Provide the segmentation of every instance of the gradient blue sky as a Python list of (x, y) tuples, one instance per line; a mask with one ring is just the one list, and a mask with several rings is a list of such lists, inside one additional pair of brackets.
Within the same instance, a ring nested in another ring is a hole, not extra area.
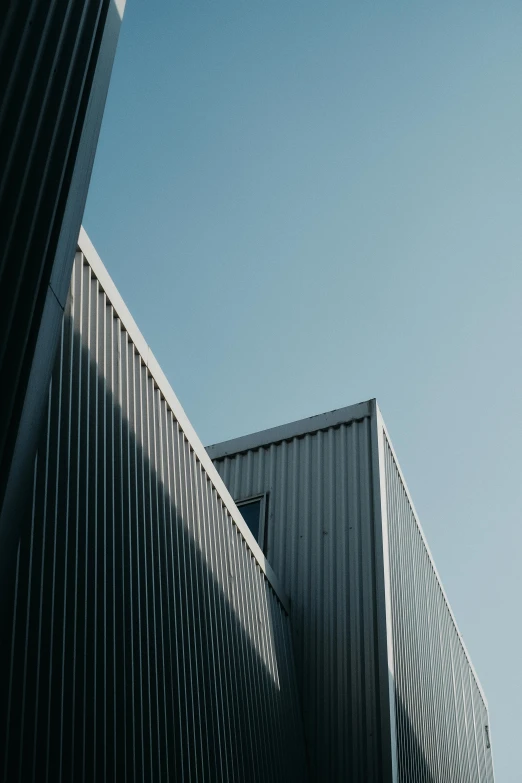
[(489, 702), (497, 783), (521, 783), (522, 615), (521, 300), (522, 278), (522, 7), (520, 3), (312, 0), (128, 0), (87, 206), (84, 225), (204, 443), (211, 443), (374, 397), (378, 399), (446, 589)]

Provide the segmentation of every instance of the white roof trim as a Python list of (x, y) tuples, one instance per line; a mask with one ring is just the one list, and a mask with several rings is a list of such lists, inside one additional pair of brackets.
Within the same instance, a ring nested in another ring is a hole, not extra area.
[(126, 0), (112, 0), (114, 6), (119, 16), (120, 20), (124, 19), (123, 18), (126, 2)]
[(216, 444), (207, 447), (207, 452), (212, 459), (217, 459), (291, 439), (371, 416), (371, 400), (361, 403), (338, 409), (258, 432)]
[(287, 613), (289, 614), (289, 602), (279, 580), (275, 574), (249, 529), (191, 424), (173, 390), (125, 304), (114, 283), (83, 227), (81, 227), (77, 246), (88, 262), (111, 303), (128, 335), (135, 345), (150, 373), (171, 409), (193, 450), (215, 487), (229, 513)]

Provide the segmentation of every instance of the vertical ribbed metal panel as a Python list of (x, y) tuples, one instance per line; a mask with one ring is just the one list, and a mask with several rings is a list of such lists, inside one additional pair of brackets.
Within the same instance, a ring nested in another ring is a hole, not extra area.
[(219, 472), (235, 500), (265, 492), (269, 493), (269, 514), (267, 522), (267, 557), (289, 596), (296, 667), (312, 776), (313, 781), (350, 781), (368, 783), (384, 780), (379, 691), (384, 686), (379, 677), (377, 642), (377, 598), (371, 432), (371, 418), (367, 415), (357, 420), (237, 453), (214, 461)]
[[(18, 396), (19, 375), (24, 371), (20, 364), (36, 318), (43, 306), (42, 291), (44, 296), (50, 278), (68, 189), (67, 174), (71, 177), (76, 151), (73, 140), (78, 144), (83, 117), (77, 118), (82, 105), (85, 113), (109, 0), (86, 3), (82, 1), (69, 3), (27, 2), (3, 4), (0, 38), (0, 147), (2, 159), (0, 182), (0, 209), (2, 230), (0, 236), (0, 332), (3, 336), (0, 348), (0, 369), (8, 365), (11, 384), (3, 392), (6, 404), (2, 406), (2, 416), (9, 422)], [(8, 431), (3, 425), (0, 429), (0, 444), (2, 448)], [(61, 200), (59, 217), (55, 215)]]
[(7, 0), (0, 4), (0, 378), (0, 605), (5, 594), (7, 575), (11, 576), (10, 563), (14, 561), (21, 514), (20, 500), (25, 497), (35, 451), (39, 420), (43, 413), (45, 397), (41, 391), (49, 382), (65, 304), (77, 237), (83, 212), (120, 23), (125, 0)]
[(383, 433), (386, 506), (389, 547), (390, 581), (399, 779), (399, 783), (447, 783), (493, 783), (493, 769), (486, 728), (489, 724), (487, 708), (425, 542), (387, 436)]
[(47, 404), (47, 415), (34, 467), (30, 524), (19, 542), (9, 642), (2, 646), (0, 736), (0, 780), (12, 781), (219, 781), (300, 782), (306, 779), (302, 727), (298, 704), (288, 616), (216, 488), (217, 474), (205, 468), (194, 444), (176, 416), (84, 255), (78, 252)]

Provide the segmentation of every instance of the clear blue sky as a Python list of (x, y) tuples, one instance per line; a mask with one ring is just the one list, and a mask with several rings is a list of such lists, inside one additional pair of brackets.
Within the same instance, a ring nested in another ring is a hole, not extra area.
[(84, 223), (89, 234), (204, 443), (210, 443), (374, 397), (378, 399), (459, 625), (489, 700), (497, 783), (521, 783), (522, 681), (522, 519), (521, 395), (522, 381), (522, 6), (518, 3), (319, 0), (128, 0)]

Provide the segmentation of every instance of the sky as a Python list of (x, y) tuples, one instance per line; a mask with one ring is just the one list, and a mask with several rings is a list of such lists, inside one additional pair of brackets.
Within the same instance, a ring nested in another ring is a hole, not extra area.
[(357, 0), (128, 0), (84, 220), (85, 228), (205, 445), (372, 398), (377, 398), (459, 626), (488, 699), (497, 783), (520, 783), (522, 599), (522, 453), (521, 449), (522, 327), (522, 6), (518, 3)]

